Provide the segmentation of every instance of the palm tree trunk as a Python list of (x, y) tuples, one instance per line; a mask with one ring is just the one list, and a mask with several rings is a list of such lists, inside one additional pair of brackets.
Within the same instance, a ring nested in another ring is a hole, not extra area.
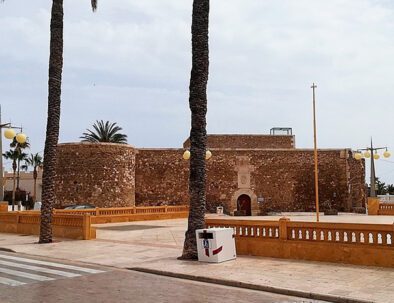
[(18, 158), (17, 169), (17, 182), (16, 189), (19, 190), (20, 186), (20, 161)]
[(16, 210), (15, 209), (15, 200), (16, 184), (16, 169), (13, 169), (13, 183), (12, 200), (12, 211)]
[(34, 167), (33, 174), (34, 181), (33, 196), (33, 203), (37, 202), (36, 201), (37, 187), (37, 178), (38, 176), (37, 169), (38, 168)]
[(207, 87), (209, 68), (209, 46), (208, 42), (209, 14), (210, 0), (194, 0), (193, 4), (192, 27), (192, 66), (189, 90), (189, 104), (191, 111), (191, 126), (190, 139), (191, 147), (190, 170), (189, 184), (190, 204), (190, 210), (188, 220), (188, 229), (185, 234), (185, 238), (182, 259), (197, 259), (196, 230), (204, 227), (205, 206), (206, 198), (206, 171), (205, 164), (206, 142), (206, 135)]
[(55, 170), (57, 155), (57, 147), (59, 134), (61, 95), (61, 87), (63, 63), (63, 0), (52, 0), (52, 6), (50, 32), (50, 48), (49, 69), (48, 92), (48, 112), (44, 153), (43, 186), (40, 231), (39, 243), (48, 243), (52, 242), (52, 211), (55, 198), (54, 186)]

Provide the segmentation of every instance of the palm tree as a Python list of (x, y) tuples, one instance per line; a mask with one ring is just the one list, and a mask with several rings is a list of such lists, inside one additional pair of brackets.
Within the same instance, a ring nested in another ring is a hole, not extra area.
[(12, 211), (16, 210), (15, 209), (15, 200), (16, 182), (16, 178), (17, 162), (19, 157), (19, 153), (14, 149), (15, 150), (10, 150), (6, 152), (3, 154), (4, 158), (9, 159), (7, 160), (12, 160), (13, 178), (13, 182), (12, 201)]
[(30, 154), (30, 156), (25, 159), (25, 164), (21, 168), (27, 170), (29, 166), (33, 167), (34, 188), (33, 197), (33, 203), (37, 202), (36, 201), (37, 193), (37, 183), (38, 173), (38, 169), (42, 167), (43, 163), (43, 159), (41, 155), (37, 153), (35, 154)]
[(205, 188), (206, 184), (205, 156), (206, 150), (206, 139), (207, 141), (206, 131), (207, 94), (206, 91), (207, 87), (209, 68), (209, 41), (208, 37), (210, 0), (193, 0), (192, 27), (192, 66), (189, 90), (189, 104), (191, 111), (191, 128), (190, 137), (191, 149), (189, 186), (190, 202), (190, 210), (188, 220), (188, 229), (185, 234), (185, 239), (183, 251), (181, 259), (197, 259), (197, 247), (195, 231), (200, 228), (204, 228), (204, 224), (206, 196)]
[(84, 142), (93, 142), (91, 143), (106, 142), (123, 144), (127, 144), (127, 135), (119, 133), (122, 129), (121, 127), (117, 126), (117, 123), (111, 123), (108, 121), (104, 122), (103, 120), (97, 121), (93, 125), (94, 131), (87, 129), (87, 132), (83, 134), (80, 138)]
[[(57, 147), (59, 135), (60, 114), (61, 104), (61, 90), (63, 63), (63, 0), (52, 0), (52, 4), (50, 30), (50, 48), (49, 67), (48, 90), (48, 112), (44, 153), (42, 197), (41, 217), (39, 243), (52, 243), (52, 213), (53, 205), (55, 200), (54, 181), (56, 173), (55, 169), (57, 158)], [(91, 5), (94, 12), (97, 7), (97, 0), (91, 0)]]
[(15, 136), (13, 140), (10, 144), (10, 147), (15, 149), (16, 152), (19, 153), (18, 159), (17, 162), (17, 180), (16, 189), (19, 190), (20, 180), (20, 171), (21, 167), (20, 163), (26, 159), (27, 158), (27, 154), (22, 152), (25, 149), (30, 148), (30, 145), (28, 141), (27, 141), (23, 143), (19, 143), (16, 139), (16, 137)]

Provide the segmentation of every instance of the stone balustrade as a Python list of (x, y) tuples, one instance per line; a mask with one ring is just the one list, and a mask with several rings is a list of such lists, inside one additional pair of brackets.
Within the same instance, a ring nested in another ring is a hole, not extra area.
[(148, 220), (161, 220), (168, 219), (187, 218), (189, 211), (189, 206), (184, 205), (182, 206), (168, 206), (146, 207), (130, 207), (108, 208), (83, 209), (79, 210), (68, 210), (66, 209), (62, 210), (54, 209), (54, 214), (88, 214), (92, 216), (92, 224), (112, 223)]
[(379, 209), (378, 214), (381, 215), (390, 215), (394, 216), (394, 203), (380, 203), (379, 205)]
[(394, 216), (394, 203), (390, 203), (382, 202), (381, 199), (377, 198), (368, 198), (368, 215), (389, 215)]
[[(91, 226), (91, 216), (87, 214), (78, 215), (74, 214), (54, 214), (52, 220), (53, 237), (77, 239), (83, 240), (96, 239), (96, 229)], [(32, 235), (39, 235), (40, 227), (40, 211), (27, 211), (25, 212), (6, 212), (0, 213), (0, 232), (13, 233)]]
[(278, 221), (236, 220), (228, 219), (206, 218), (206, 227), (233, 227), (235, 236), (238, 254), (294, 259), (298, 259), (366, 265), (394, 267), (394, 224), (364, 224), (342, 223), (304, 222), (293, 222), (286, 218), (282, 218)]
[[(52, 220), (53, 233), (55, 237), (87, 240), (96, 238), (96, 230), (91, 224), (95, 224), (111, 223), (150, 220), (158, 220), (184, 218), (188, 216), (189, 210), (189, 206), (160, 206), (158, 207), (135, 207), (113, 208), (102, 208), (74, 210), (64, 210), (54, 209)], [(38, 235), (40, 226), (40, 211), (35, 211), (11, 212), (5, 211), (0, 213), (0, 232)]]

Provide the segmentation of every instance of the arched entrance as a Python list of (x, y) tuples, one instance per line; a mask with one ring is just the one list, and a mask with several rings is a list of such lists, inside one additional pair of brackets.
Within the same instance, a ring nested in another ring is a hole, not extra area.
[(246, 216), (250, 216), (252, 215), (251, 206), (251, 200), (250, 196), (246, 195), (247, 194), (243, 194), (239, 196), (237, 200), (237, 210), (244, 213)]

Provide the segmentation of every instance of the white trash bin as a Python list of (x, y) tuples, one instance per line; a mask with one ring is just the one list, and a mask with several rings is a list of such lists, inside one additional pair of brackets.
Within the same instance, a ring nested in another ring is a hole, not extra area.
[(210, 229), (202, 229), (196, 230), (196, 234), (198, 255), (198, 261), (205, 262), (218, 263), (230, 260), (236, 259), (236, 252), (234, 234), (232, 228), (212, 228)]

